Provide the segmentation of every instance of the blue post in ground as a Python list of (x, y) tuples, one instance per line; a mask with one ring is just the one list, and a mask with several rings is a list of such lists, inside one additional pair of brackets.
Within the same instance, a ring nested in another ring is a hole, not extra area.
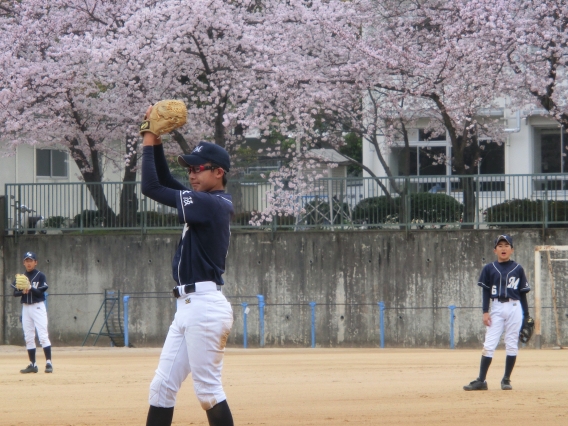
[(129, 348), (129, 320), (128, 303), (130, 296), (126, 295), (123, 298), (123, 317), (124, 337), (124, 341), (125, 347)]
[(384, 319), (385, 303), (381, 300), (378, 304), (380, 312), (380, 348), (384, 348), (385, 344), (384, 343), (384, 336), (385, 332), (384, 323)]
[(311, 347), (315, 349), (315, 310), (316, 302), (309, 302), (309, 304), (311, 308)]
[(265, 306), (264, 297), (263, 295), (257, 295), (259, 306), (259, 316), (260, 332), (260, 336), (259, 340), (260, 344), (260, 347), (264, 347), (265, 343), (264, 338), (264, 310)]
[(243, 308), (243, 346), (246, 350), (247, 346), (247, 324), (248, 304), (246, 303), (240, 303)]
[(448, 307), (450, 311), (450, 349), (454, 349), (455, 348), (454, 341), (454, 322), (455, 318), (454, 311), (456, 307), (455, 305), (451, 305)]

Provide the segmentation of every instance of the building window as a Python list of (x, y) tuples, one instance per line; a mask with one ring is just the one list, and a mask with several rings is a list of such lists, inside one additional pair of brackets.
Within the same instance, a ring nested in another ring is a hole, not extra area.
[(568, 172), (568, 133), (558, 128), (535, 128), (534, 149), (534, 169), (535, 173), (548, 173), (561, 175), (563, 176), (548, 177), (535, 180), (535, 188), (538, 190), (568, 190), (568, 182), (565, 178), (564, 174)]
[(534, 155), (535, 163), (534, 167), (535, 173), (564, 173), (568, 172), (568, 164), (567, 160), (568, 148), (568, 133), (562, 133), (560, 129), (556, 128), (554, 129), (535, 129), (535, 134)]
[[(423, 129), (418, 129), (418, 141), (411, 141), (409, 149), (409, 165), (408, 176), (445, 176), (447, 171), (446, 162), (447, 149), (446, 144), (446, 134), (434, 136)], [(393, 173), (401, 176), (405, 174), (405, 149), (400, 146), (392, 149), (394, 162), (393, 167)]]
[(36, 149), (36, 175), (43, 177), (68, 177), (68, 167), (67, 152), (59, 150), (47, 149)]
[[(505, 174), (505, 148), (503, 143), (499, 144), (490, 140), (479, 141), (479, 158), (475, 168), (472, 170), (471, 174), (490, 175), (501, 174)], [(465, 149), (464, 158), (465, 164), (471, 165), (473, 162), (471, 145)]]
[[(478, 141), (479, 147), (479, 157), (477, 163), (469, 174), (474, 175), (503, 175), (505, 172), (505, 147), (503, 143), (499, 144), (490, 140), (483, 140)], [(479, 190), (492, 192), (505, 190), (505, 183), (504, 178), (487, 176), (488, 177), (477, 179), (475, 185), (479, 185)], [(464, 157), (465, 164), (470, 165), (474, 163), (473, 158), (473, 149), (471, 145), (465, 148)], [(461, 182), (453, 183), (452, 189), (456, 190), (461, 189)]]
[(422, 147), (418, 148), (419, 175), (426, 175), (431, 176), (442, 175), (446, 175), (446, 147)]
[[(435, 176), (446, 175), (446, 165), (445, 161), (446, 151), (446, 146), (441, 147), (437, 146), (431, 147), (409, 147), (410, 162), (408, 176)], [(405, 148), (398, 148), (394, 150), (397, 158), (397, 165), (398, 175), (404, 175), (405, 165)]]

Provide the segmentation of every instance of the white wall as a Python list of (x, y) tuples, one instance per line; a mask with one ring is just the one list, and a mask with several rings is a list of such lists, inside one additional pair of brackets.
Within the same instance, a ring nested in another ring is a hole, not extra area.
[[(43, 183), (82, 182), (81, 174), (74, 160), (68, 154), (68, 173), (67, 177), (58, 177), (54, 178), (41, 176), (36, 176), (36, 166), (35, 147), (28, 145), (18, 145), (16, 153), (5, 157), (0, 157), (0, 194), (5, 194), (5, 184), (22, 183)], [(104, 175), (103, 180), (109, 182), (116, 182), (121, 181), (124, 169), (122, 165), (120, 170), (115, 170), (114, 166), (107, 162), (103, 164)]]
[[(518, 132), (511, 132), (506, 134), (505, 149), (505, 174), (527, 174), (536, 173), (534, 165), (535, 161), (534, 154), (534, 128), (554, 128), (558, 127), (557, 122), (547, 117), (539, 115), (531, 115), (527, 116), (527, 111), (521, 112), (520, 129)], [(368, 141), (363, 140), (363, 163), (372, 170), (378, 176), (386, 176), (386, 172), (380, 163), (374, 148)], [(516, 111), (505, 109), (503, 120), (503, 128), (513, 129), (517, 126)], [(381, 152), (394, 173), (396, 170), (396, 165), (394, 165), (395, 157), (391, 155), (390, 148), (381, 143)], [(414, 129), (409, 129), (409, 139), (412, 141), (418, 140), (418, 132)], [(369, 177), (368, 173), (364, 171), (364, 177)], [(417, 124), (426, 126), (426, 122)]]

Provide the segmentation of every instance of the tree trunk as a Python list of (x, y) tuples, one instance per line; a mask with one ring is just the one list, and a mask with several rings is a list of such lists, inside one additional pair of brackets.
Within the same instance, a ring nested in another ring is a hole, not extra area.
[(475, 181), (474, 177), (464, 177), (460, 179), (463, 189), (463, 206), (464, 204), (463, 218), (461, 228), (464, 229), (473, 229), (476, 218), (476, 194)]
[(120, 198), (120, 212), (117, 225), (121, 227), (135, 227), (138, 225), (137, 216), (139, 204), (136, 189), (136, 168), (138, 159), (137, 154), (138, 142), (139, 138), (127, 138), (126, 143), (127, 151), (130, 155), (129, 160), (125, 167)]
[[(99, 225), (104, 226), (113, 226), (116, 222), (116, 215), (109, 205), (102, 186), (102, 175), (99, 160), (98, 151), (91, 149), (91, 161), (89, 162), (84, 153), (79, 147), (79, 141), (75, 138), (69, 141), (71, 154), (83, 177), (87, 187), (96, 206), (98, 211), (99, 221)], [(89, 141), (89, 146), (93, 146), (92, 141)]]

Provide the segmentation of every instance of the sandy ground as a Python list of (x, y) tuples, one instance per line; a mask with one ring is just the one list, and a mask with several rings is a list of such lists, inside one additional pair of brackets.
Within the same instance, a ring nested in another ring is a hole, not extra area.
[[(488, 376), (489, 392), (464, 392), (461, 387), (477, 376), (480, 354), (478, 350), (363, 349), (246, 349), (228, 348), (226, 354), (223, 380), (236, 425), (483, 425), (568, 425), (568, 350), (521, 350), (512, 380), (514, 391), (501, 391), (499, 385), (504, 367), (505, 351), (497, 351)], [(43, 353), (38, 349), (40, 373), (23, 375), (18, 371), (26, 366), (27, 356), (24, 347), (0, 346), (0, 425), (145, 425), (148, 389), (161, 349), (87, 348), (53, 348), (54, 373), (45, 375)], [(193, 393), (192, 383), (189, 377), (179, 394), (173, 425), (207, 425), (206, 418)]]

